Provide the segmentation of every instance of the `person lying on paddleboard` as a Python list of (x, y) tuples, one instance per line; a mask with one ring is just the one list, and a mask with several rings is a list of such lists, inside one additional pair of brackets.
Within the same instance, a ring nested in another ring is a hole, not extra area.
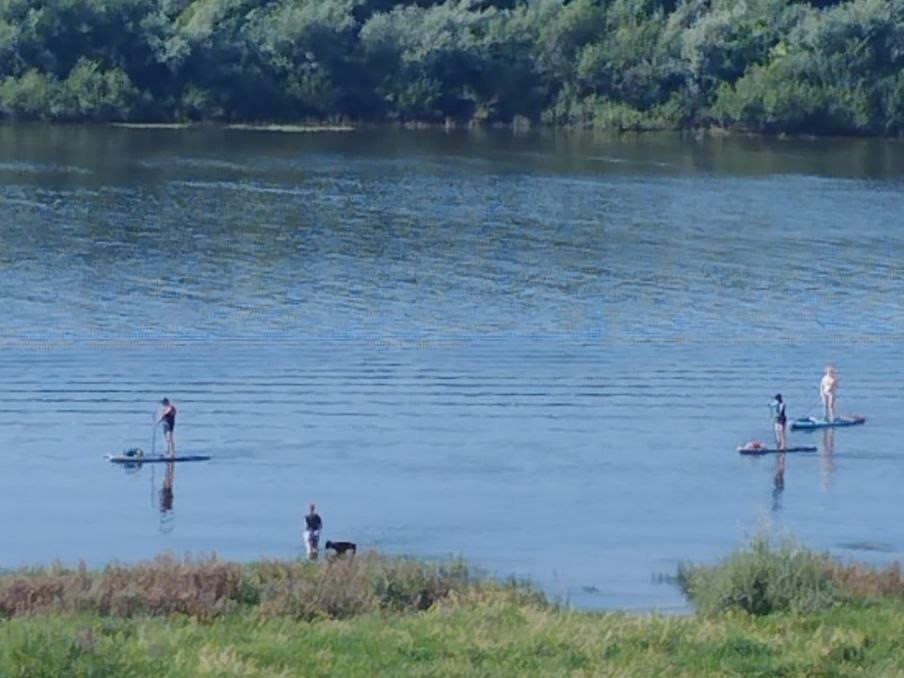
[(820, 382), (820, 396), (824, 407), (825, 419), (830, 422), (835, 420), (836, 416), (836, 395), (838, 384), (838, 380), (833, 366), (829, 365), (825, 369), (825, 373)]
[(774, 428), (778, 449), (785, 450), (787, 446), (786, 441), (786, 426), (787, 422), (786, 411), (786, 406), (780, 393), (775, 395), (775, 397), (770, 406), (773, 412), (773, 420)]
[(163, 423), (164, 436), (167, 443), (167, 454), (171, 457), (175, 457), (174, 429), (177, 411), (174, 405), (170, 402), (168, 398), (163, 398), (161, 402), (163, 408), (157, 423)]

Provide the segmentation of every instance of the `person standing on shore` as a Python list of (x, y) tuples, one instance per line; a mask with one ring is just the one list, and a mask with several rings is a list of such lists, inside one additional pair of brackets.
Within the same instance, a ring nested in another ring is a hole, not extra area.
[(786, 406), (780, 393), (775, 395), (774, 399), (770, 405), (773, 413), (773, 419), (774, 429), (778, 450), (786, 450), (787, 446), (786, 439), (786, 427), (787, 423), (786, 410)]
[(163, 423), (164, 436), (167, 443), (167, 455), (172, 458), (175, 457), (174, 430), (176, 415), (176, 407), (170, 402), (168, 398), (163, 398), (161, 402), (163, 408), (157, 423)]
[(312, 560), (316, 560), (318, 555), (320, 532), (322, 528), (322, 520), (320, 516), (316, 511), (315, 504), (311, 503), (309, 508), (309, 512), (305, 517), (305, 531), (304, 535), (308, 559)]
[(820, 395), (824, 409), (825, 419), (830, 422), (835, 420), (836, 416), (836, 395), (838, 384), (838, 380), (833, 366), (829, 365), (825, 369), (825, 373), (820, 382)]

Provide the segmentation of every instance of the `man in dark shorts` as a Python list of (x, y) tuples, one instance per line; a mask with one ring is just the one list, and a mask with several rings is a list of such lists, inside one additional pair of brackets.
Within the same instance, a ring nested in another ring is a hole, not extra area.
[(164, 436), (167, 443), (167, 454), (171, 457), (175, 457), (174, 431), (175, 421), (177, 412), (175, 406), (170, 402), (168, 398), (164, 398), (161, 402), (163, 408), (159, 419), (157, 423), (163, 423)]
[(319, 542), (320, 532), (322, 528), (322, 519), (316, 511), (314, 503), (310, 504), (310, 512), (305, 517), (305, 542), (308, 558), (311, 560), (316, 560), (318, 556)]

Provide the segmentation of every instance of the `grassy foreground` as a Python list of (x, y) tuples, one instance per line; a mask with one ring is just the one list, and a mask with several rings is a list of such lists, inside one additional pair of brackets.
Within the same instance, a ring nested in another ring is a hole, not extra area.
[(573, 676), (904, 676), (904, 587), (897, 569), (880, 572), (838, 564), (789, 544), (773, 547), (762, 541), (712, 567), (683, 567), (677, 580), (701, 611), (685, 617), (580, 612), (552, 605), (524, 586), (475, 579), (461, 563), (437, 565), (371, 556), (314, 568), (306, 563), (264, 562), (246, 566), (212, 560), (189, 562), (164, 557), (137, 567), (111, 566), (99, 572), (58, 568), (6, 574), (0, 580), (0, 676)]

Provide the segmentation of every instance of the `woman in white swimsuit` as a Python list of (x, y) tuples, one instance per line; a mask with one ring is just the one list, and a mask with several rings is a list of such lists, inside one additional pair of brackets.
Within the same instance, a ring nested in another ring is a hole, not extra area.
[(838, 385), (838, 380), (833, 366), (830, 365), (825, 368), (825, 373), (820, 382), (820, 395), (824, 408), (825, 417), (827, 421), (834, 421), (836, 417), (836, 393)]

